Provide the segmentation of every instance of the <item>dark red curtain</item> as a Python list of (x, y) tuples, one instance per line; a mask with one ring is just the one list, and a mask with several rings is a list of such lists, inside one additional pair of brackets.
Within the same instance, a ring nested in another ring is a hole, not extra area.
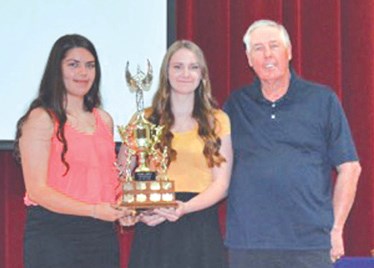
[(258, 19), (272, 19), (284, 24), (289, 32), (293, 47), (293, 55), (292, 66), (305, 78), (329, 85), (336, 91), (342, 102), (348, 117), (359, 154), (363, 169), (359, 182), (356, 200), (346, 226), (344, 235), (347, 255), (369, 255), (370, 249), (374, 248), (374, 200), (373, 196), (374, 186), (373, 157), (374, 126), (373, 122), (374, 108), (373, 58), (374, 42), (374, 0), (368, 0), (327, 0), (213, 0), (176, 0), (176, 35), (178, 39), (191, 39), (201, 46), (205, 53), (208, 63), (215, 97), (222, 103), (232, 90), (251, 82), (253, 74), (247, 65), (242, 38), (249, 24)]
[(13, 268), (23, 267), (23, 256), (22, 252), (23, 246), (23, 235), (25, 215), (25, 208), (23, 203), (24, 187), (23, 180), (20, 167), (15, 162), (10, 151), (0, 151), (0, 267)]
[[(341, 99), (351, 125), (363, 168), (359, 183), (356, 201), (345, 229), (346, 250), (348, 255), (369, 255), (369, 250), (374, 247), (374, 172), (373, 168), (374, 118), (374, 68), (371, 63), (374, 49), (374, 0), (368, 0), (240, 0), (175, 0), (176, 8), (176, 24), (177, 38), (191, 39), (202, 47), (206, 55), (210, 70), (214, 94), (221, 104), (232, 90), (250, 82), (254, 76), (247, 65), (242, 42), (242, 36), (249, 24), (258, 19), (265, 18), (276, 20), (284, 24), (290, 33), (293, 46), (293, 66), (303, 77), (329, 85), (334, 88)], [(0, 267), (11, 268), (22, 268), (22, 245), (25, 211), (23, 203), (24, 186), (20, 169), (15, 163), (9, 151), (0, 151)], [(120, 234), (123, 267), (126, 267), (133, 231), (130, 227)], [(224, 206), (221, 208), (222, 229), (224, 229)]]

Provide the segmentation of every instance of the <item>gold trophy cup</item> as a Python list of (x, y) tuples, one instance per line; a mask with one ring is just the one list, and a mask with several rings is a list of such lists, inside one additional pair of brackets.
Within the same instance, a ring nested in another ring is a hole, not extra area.
[(145, 118), (143, 92), (149, 90), (153, 78), (151, 65), (148, 60), (148, 69), (147, 74), (143, 73), (138, 66), (136, 75), (132, 76), (129, 70), (129, 64), (127, 61), (126, 70), (126, 80), (131, 92), (135, 92), (137, 109), (135, 119), (125, 126), (118, 126), (118, 130), (126, 149), (126, 159), (125, 166), (120, 168), (120, 174), (122, 189), (122, 193), (119, 200), (119, 205), (124, 206), (138, 210), (149, 209), (157, 207), (165, 207), (176, 206), (174, 187), (174, 182), (168, 179), (167, 173), (167, 163), (168, 161), (167, 148), (159, 149), (163, 133), (163, 126), (156, 125), (150, 122)]

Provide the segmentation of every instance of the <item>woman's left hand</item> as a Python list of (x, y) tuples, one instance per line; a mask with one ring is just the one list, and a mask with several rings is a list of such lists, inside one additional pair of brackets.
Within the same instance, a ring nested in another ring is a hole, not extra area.
[(130, 216), (125, 216), (119, 219), (119, 222), (121, 226), (125, 226), (126, 227), (135, 225), (139, 220), (139, 218), (140, 217), (136, 216), (128, 215)]
[(166, 220), (165, 218), (159, 215), (152, 210), (153, 211), (148, 211), (140, 214), (140, 221), (144, 223), (149, 226), (153, 226), (152, 227), (160, 224)]
[(118, 207), (116, 208), (118, 209), (122, 209), (124, 214), (125, 215), (118, 219), (118, 220), (121, 226), (125, 226), (125, 227), (134, 225), (139, 221), (139, 217), (140, 216), (136, 215), (136, 211), (134, 210), (123, 207), (122, 208)]
[(172, 207), (164, 208), (158, 208), (154, 210), (154, 212), (163, 217), (169, 221), (174, 222), (178, 220), (180, 218), (185, 214), (186, 214), (186, 206), (184, 202), (176, 200), (178, 207), (176, 208)]

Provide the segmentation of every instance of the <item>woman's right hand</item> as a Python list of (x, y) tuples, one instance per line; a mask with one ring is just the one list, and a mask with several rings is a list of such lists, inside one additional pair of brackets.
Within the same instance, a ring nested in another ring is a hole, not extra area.
[(104, 221), (108, 221), (113, 222), (123, 217), (131, 215), (134, 212), (124, 207), (116, 206), (113, 205), (109, 203), (99, 203), (101, 204), (96, 204), (92, 205), (92, 212), (91, 216), (94, 218), (99, 219)]

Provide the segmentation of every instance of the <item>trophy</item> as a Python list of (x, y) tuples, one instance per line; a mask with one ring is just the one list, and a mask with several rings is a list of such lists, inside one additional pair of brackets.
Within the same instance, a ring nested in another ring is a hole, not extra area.
[(167, 148), (160, 148), (160, 143), (163, 136), (163, 126), (156, 125), (150, 122), (145, 118), (144, 111), (144, 103), (143, 92), (149, 90), (152, 82), (152, 67), (148, 59), (148, 67), (147, 74), (143, 73), (138, 66), (136, 75), (132, 75), (129, 70), (129, 62), (127, 62), (125, 75), (127, 84), (131, 92), (136, 92), (136, 102), (137, 110), (135, 115), (135, 119), (125, 126), (118, 126), (118, 130), (126, 149), (126, 157), (125, 166), (120, 168), (120, 173), (122, 192), (119, 201), (119, 205), (125, 206), (137, 210), (151, 209), (157, 207), (169, 207), (177, 205), (175, 201), (174, 182), (170, 180), (167, 175), (167, 167), (168, 159)]

